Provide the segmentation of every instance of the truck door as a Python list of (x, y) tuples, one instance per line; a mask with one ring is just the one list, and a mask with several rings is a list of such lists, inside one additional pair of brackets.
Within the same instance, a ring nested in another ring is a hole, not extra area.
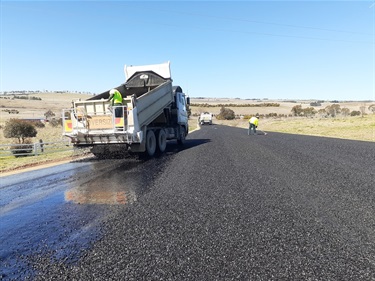
[(188, 121), (188, 117), (186, 99), (185, 94), (181, 93), (177, 93), (176, 99), (177, 99), (178, 118), (178, 123), (182, 125), (183, 124), (187, 125)]

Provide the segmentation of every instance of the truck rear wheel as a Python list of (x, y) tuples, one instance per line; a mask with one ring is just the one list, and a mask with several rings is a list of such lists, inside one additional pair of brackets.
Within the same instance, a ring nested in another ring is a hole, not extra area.
[(92, 153), (94, 154), (96, 158), (101, 159), (106, 159), (108, 157), (107, 154), (95, 152)]
[(167, 144), (167, 137), (165, 131), (162, 129), (158, 131), (157, 136), (157, 147), (159, 152), (161, 153), (165, 152)]
[(154, 156), (156, 149), (156, 138), (154, 132), (152, 130), (148, 130), (147, 132), (146, 139), (146, 150), (147, 156), (152, 157)]

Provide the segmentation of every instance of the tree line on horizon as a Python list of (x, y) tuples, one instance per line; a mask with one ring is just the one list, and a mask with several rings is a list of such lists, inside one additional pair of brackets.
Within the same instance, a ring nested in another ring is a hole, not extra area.
[[(285, 114), (271, 113), (263, 114), (259, 114), (260, 118), (291, 117), (313, 117), (317, 114), (319, 114), (321, 118), (328, 117), (335, 117), (340, 114), (345, 117), (348, 116), (358, 116), (362, 115), (362, 117), (367, 114), (366, 111), (366, 106), (360, 106), (358, 110), (351, 110), (347, 108), (343, 108), (338, 104), (333, 104), (321, 109), (317, 110), (313, 107), (303, 108), (300, 104), (293, 107), (289, 115)], [(248, 119), (252, 117), (252, 115), (245, 114), (240, 116), (235, 114), (234, 110), (224, 106), (222, 106), (220, 110), (219, 114), (212, 114), (219, 120), (225, 120), (244, 119)], [(375, 115), (375, 104), (371, 104), (367, 109)], [(199, 114), (193, 114), (194, 117)]]
[[(313, 107), (302, 108), (302, 106), (301, 105), (297, 105), (292, 108), (291, 112), (292, 112), (293, 116), (305, 116), (309, 117), (313, 116), (318, 113), (321, 117), (335, 117), (339, 114), (340, 114), (345, 117), (350, 115), (351, 116), (357, 116), (362, 115), (362, 116), (366, 114), (366, 106), (361, 106), (360, 105), (359, 110), (355, 110), (351, 111), (351, 110), (347, 108), (343, 108), (338, 104), (334, 104), (327, 106), (324, 108), (317, 110)], [(375, 113), (375, 104), (372, 104), (367, 108), (370, 112)]]
[(281, 105), (278, 103), (268, 103), (250, 104), (236, 104), (232, 103), (226, 104), (215, 104), (201, 103), (203, 104), (197, 103), (191, 103), (190, 106), (199, 107), (278, 107)]

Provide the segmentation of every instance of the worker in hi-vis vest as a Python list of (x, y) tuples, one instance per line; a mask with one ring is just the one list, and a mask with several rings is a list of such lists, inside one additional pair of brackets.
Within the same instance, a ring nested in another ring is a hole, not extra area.
[[(111, 105), (116, 107), (116, 108), (115, 109), (115, 117), (122, 117), (123, 115), (123, 109), (122, 107), (123, 103), (123, 99), (121, 93), (116, 89), (111, 89), (109, 94), (110, 94), (108, 101), (111, 101)], [(118, 106), (117, 108), (116, 106)]]
[(257, 134), (256, 129), (258, 127), (259, 119), (259, 115), (257, 112), (256, 116), (251, 117), (249, 121), (249, 126), (248, 135), (253, 134), (254, 132), (255, 136)]

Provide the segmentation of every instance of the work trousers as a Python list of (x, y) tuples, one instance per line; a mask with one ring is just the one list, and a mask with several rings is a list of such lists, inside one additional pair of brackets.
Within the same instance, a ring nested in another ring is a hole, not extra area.
[[(254, 134), (256, 135), (257, 134), (256, 129), (256, 125), (251, 123), (249, 123), (249, 134)], [(252, 132), (253, 130), (253, 133)]]
[(116, 103), (114, 104), (115, 110), (115, 117), (123, 117), (123, 108), (121, 103)]

